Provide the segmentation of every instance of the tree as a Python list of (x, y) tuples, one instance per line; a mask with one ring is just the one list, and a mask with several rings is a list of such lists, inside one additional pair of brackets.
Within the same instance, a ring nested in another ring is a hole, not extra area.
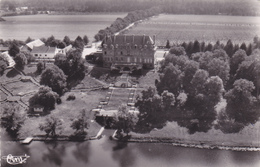
[(40, 75), (42, 72), (45, 68), (45, 63), (41, 61), (40, 60), (37, 64), (37, 71)]
[(29, 36), (25, 41), (26, 44), (32, 42), (33, 40), (33, 38), (32, 40)]
[(25, 115), (21, 113), (20, 108), (17, 106), (13, 104), (6, 104), (0, 107), (1, 121), (1, 127), (5, 128), (7, 132), (13, 136), (16, 136), (19, 130), (24, 122), (25, 118)]
[(163, 104), (162, 105), (163, 110), (168, 112), (172, 112), (173, 111), (173, 107), (174, 107), (176, 101), (175, 98), (174, 94), (169, 92), (166, 90), (167, 91), (163, 91), (162, 95), (161, 93), (162, 101)]
[(66, 56), (62, 54), (60, 54), (56, 55), (54, 64), (58, 66), (59, 68), (63, 70), (64, 73), (68, 76), (68, 80), (75, 79), (79, 79), (84, 78), (85, 74), (86, 68), (84, 64), (84, 61), (81, 56), (81, 51), (77, 49), (73, 49), (69, 51)]
[(35, 57), (28, 51), (21, 51), (20, 53), (25, 55), (25, 56), (27, 60), (28, 64), (30, 64), (30, 63), (35, 61)]
[(201, 51), (201, 47), (199, 42), (196, 40), (195, 39), (193, 47), (192, 50), (193, 48), (192, 53), (196, 53)]
[(40, 83), (41, 85), (45, 85), (50, 87), (52, 90), (60, 95), (62, 95), (66, 90), (66, 76), (61, 69), (60, 70), (57, 66), (53, 65), (54, 66), (48, 67), (43, 71), (43, 72), (41, 76)]
[(7, 63), (5, 61), (1, 60), (0, 61), (0, 75), (3, 75), (4, 72), (7, 67)]
[(55, 109), (55, 104), (58, 98), (59, 98), (58, 94), (52, 91), (50, 87), (46, 87), (40, 87), (37, 93), (29, 99), (29, 104), (30, 108), (34, 108), (32, 107), (39, 105), (44, 107), (44, 111), (47, 111)]
[(84, 44), (83, 41), (79, 40), (75, 40), (73, 43), (73, 47), (81, 51), (82, 52), (84, 48)]
[(165, 48), (169, 49), (171, 47), (170, 44), (169, 40), (167, 40)]
[(186, 55), (185, 49), (181, 46), (175, 46), (171, 48), (169, 52), (171, 53), (169, 54), (173, 54), (177, 56)]
[(227, 42), (226, 46), (224, 48), (225, 51), (231, 59), (232, 55), (233, 56), (234, 51), (234, 47), (232, 41), (229, 39)]
[(45, 43), (46, 46), (50, 46), (52, 41), (56, 40), (54, 39), (56, 38), (52, 35), (48, 38), (47, 39)]
[(182, 78), (184, 76), (180, 75), (182, 74), (181, 70), (180, 70), (174, 66), (174, 65), (170, 63), (164, 70), (162, 74), (160, 76), (160, 80), (156, 86), (159, 93), (160, 94), (165, 90), (167, 90), (175, 95), (178, 95), (180, 92), (181, 88)]
[(118, 111), (113, 118), (113, 122), (115, 126), (118, 130), (119, 132), (123, 132), (127, 134), (127, 137), (129, 134), (134, 128), (137, 123), (138, 119), (138, 116), (134, 113), (130, 113), (128, 109), (126, 104), (123, 104), (119, 106)]
[(240, 49), (245, 50), (243, 51), (247, 51), (247, 47), (245, 43), (243, 42), (240, 47)]
[(89, 42), (89, 40), (87, 36), (85, 34), (83, 38), (84, 45), (87, 45)]
[(86, 110), (84, 109), (82, 110), (81, 110), (77, 118), (74, 119), (71, 125), (71, 128), (76, 130), (74, 134), (76, 136), (81, 136), (81, 135), (85, 136), (87, 133), (87, 131), (86, 131), (88, 128), (89, 123), (88, 122), (89, 119), (86, 114)]
[(71, 44), (71, 41), (69, 37), (67, 36), (65, 36), (63, 40), (63, 41), (67, 46)]
[(196, 96), (195, 95), (203, 93), (203, 92), (205, 89), (205, 83), (206, 83), (209, 76), (208, 72), (204, 70), (200, 69), (198, 70), (197, 70), (192, 79), (191, 82), (192, 91), (190, 91), (190, 95), (192, 96)]
[(195, 61), (191, 60), (189, 62), (188, 60), (184, 69), (183, 81), (182, 82), (183, 88), (187, 93), (190, 92), (191, 88), (192, 90), (191, 84), (191, 80), (192, 80), (194, 75), (199, 68), (199, 63)]
[(61, 41), (60, 41), (57, 46), (57, 48), (58, 48), (62, 49), (66, 47), (66, 43)]
[(26, 56), (22, 53), (17, 54), (14, 58), (15, 63), (16, 63), (15, 67), (21, 70), (23, 70), (25, 65), (27, 64), (27, 60)]
[(240, 64), (245, 60), (246, 56), (247, 56), (245, 51), (241, 49), (237, 50), (239, 51), (236, 51), (230, 61), (230, 73), (233, 75), (235, 75), (237, 70), (238, 69)]
[(245, 126), (244, 124), (237, 122), (233, 119), (230, 118), (227, 114), (225, 108), (221, 110), (217, 117), (217, 124), (215, 126), (216, 129), (220, 129), (223, 133), (237, 133), (242, 130)]
[(9, 55), (13, 57), (17, 56), (15, 55), (18, 54), (20, 51), (19, 47), (15, 44), (12, 44), (10, 48), (9, 49)]
[(235, 81), (233, 85), (233, 89), (229, 90), (225, 95), (225, 96), (227, 100), (226, 112), (228, 116), (236, 122), (243, 123), (244, 125), (253, 124), (257, 121), (258, 121), (260, 108), (259, 101), (257, 101), (255, 97), (251, 94), (255, 88), (254, 83), (245, 79), (240, 79)]
[(229, 79), (229, 75), (230, 69), (229, 63), (224, 61), (217, 58), (214, 58), (209, 62), (208, 67), (208, 71), (210, 76), (219, 76), (222, 80), (224, 84), (225, 85), (226, 85)]
[(62, 130), (62, 121), (59, 119), (53, 116), (50, 116), (46, 118), (44, 122), (39, 125), (39, 128), (41, 131), (45, 131), (47, 138), (48, 136), (55, 137), (57, 136), (57, 130), (59, 135), (60, 134)]

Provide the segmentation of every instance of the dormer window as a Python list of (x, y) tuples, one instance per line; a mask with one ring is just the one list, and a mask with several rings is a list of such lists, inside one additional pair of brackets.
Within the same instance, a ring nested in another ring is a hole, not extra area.
[(135, 43), (134, 48), (137, 49), (137, 45)]

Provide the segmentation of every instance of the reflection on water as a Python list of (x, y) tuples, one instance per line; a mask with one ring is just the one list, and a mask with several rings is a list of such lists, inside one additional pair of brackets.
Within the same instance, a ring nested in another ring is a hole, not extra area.
[[(67, 167), (103, 167), (147, 167), (145, 166), (153, 167), (166, 166), (164, 167), (179, 166), (183, 167), (196, 166), (204, 167), (211, 166), (241, 166), (260, 167), (260, 152), (238, 152), (222, 150), (213, 150), (189, 148), (177, 147), (168, 144), (128, 143), (112, 141), (106, 135), (102, 138), (103, 139), (83, 142), (40, 142), (34, 141), (29, 145), (22, 145), (16, 142), (10, 142), (2, 141), (2, 156), (10, 154), (15, 155), (22, 155), (26, 154), (31, 156), (23, 166), (26, 167), (44, 167), (48, 166), (53, 167), (60, 167), (58, 166)], [(8, 166), (3, 159), (2, 161), (2, 166)]]

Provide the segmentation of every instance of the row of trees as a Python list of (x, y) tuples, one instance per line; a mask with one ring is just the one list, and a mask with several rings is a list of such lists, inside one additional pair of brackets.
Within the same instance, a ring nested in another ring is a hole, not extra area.
[(260, 48), (260, 41), (258, 36), (255, 36), (254, 38), (254, 42), (247, 45), (244, 42), (239, 45), (240, 44), (232, 44), (234, 43), (230, 40), (228, 40), (226, 44), (221, 43), (218, 41), (214, 44), (210, 43), (206, 44), (205, 42), (200, 42), (196, 40), (194, 42), (190, 41), (189, 43), (183, 42), (183, 43), (179, 45), (171, 44), (169, 40), (167, 40), (165, 47), (169, 49), (170, 48), (174, 46), (182, 46), (185, 50), (187, 55), (190, 56), (194, 53), (198, 52), (202, 52), (211, 51), (218, 49), (222, 49), (225, 50), (229, 57), (232, 57), (235, 52), (240, 49), (244, 50), (248, 56), (251, 55), (253, 50), (259, 48)]
[(257, 1), (251, 0), (247, 1), (239, 0), (235, 1), (229, 0), (209, 0), (211, 1), (203, 0), (196, 0), (192, 1), (188, 0), (180, 0), (174, 1), (174, 3), (170, 0), (159, 1), (155, 0), (103, 0), (95, 1), (89, 0), (85, 1), (81, 0), (65, 0), (62, 2), (46, 0), (39, 1), (29, 0), (14, 0), (11, 2), (7, 0), (1, 1), (1, 6), (9, 7), (11, 10), (15, 10), (15, 7), (20, 6), (27, 6), (31, 7), (36, 10), (43, 11), (50, 11), (73, 12), (128, 12), (130, 11), (147, 9), (156, 6), (163, 6), (165, 12), (176, 14), (216, 14), (241, 15), (256, 15), (257, 7)]
[(159, 7), (153, 7), (151, 8), (142, 10), (132, 11), (134, 12), (129, 12), (126, 17), (122, 18), (118, 18), (112, 23), (110, 27), (108, 27), (105, 29), (100, 30), (94, 37), (97, 40), (95, 41), (103, 40), (106, 35), (111, 35), (123, 29), (132, 23), (137, 21), (140, 20), (156, 15), (160, 14), (162, 11), (163, 10)]
[[(185, 50), (182, 46), (177, 46), (171, 48), (169, 53), (161, 63), (160, 71), (160, 79), (155, 82), (156, 88), (150, 88), (142, 93), (137, 99), (136, 105), (141, 113), (137, 124), (141, 127), (147, 126), (144, 131), (149, 131), (154, 128), (161, 128), (165, 125), (166, 121), (175, 121), (181, 126), (188, 128), (190, 133), (201, 132), (206, 132), (213, 127), (219, 128), (225, 133), (234, 133), (240, 131), (243, 127), (256, 122), (260, 116), (259, 88), (260, 62), (259, 57), (260, 53), (259, 49), (255, 49), (249, 57), (244, 49), (237, 50), (231, 57), (222, 49), (216, 48), (212, 51), (200, 52), (196, 52), (188, 56)], [(227, 106), (217, 113), (215, 106), (224, 98), (227, 102)]]

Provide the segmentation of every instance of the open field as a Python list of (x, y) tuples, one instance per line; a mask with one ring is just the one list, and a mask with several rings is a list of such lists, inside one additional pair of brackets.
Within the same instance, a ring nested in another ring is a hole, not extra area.
[(230, 39), (235, 43), (249, 42), (253, 41), (253, 37), (260, 34), (260, 17), (236, 16), (226, 16), (218, 15), (214, 16), (204, 15), (170, 15), (162, 14), (143, 21), (137, 24), (133, 27), (126, 31), (122, 34), (132, 34), (141, 35), (145, 34), (151, 36), (156, 35), (156, 45), (165, 45), (167, 40), (170, 40), (171, 43), (179, 43), (193, 41), (195, 40), (202, 41), (214, 43), (218, 40), (221, 42), (226, 43)]

